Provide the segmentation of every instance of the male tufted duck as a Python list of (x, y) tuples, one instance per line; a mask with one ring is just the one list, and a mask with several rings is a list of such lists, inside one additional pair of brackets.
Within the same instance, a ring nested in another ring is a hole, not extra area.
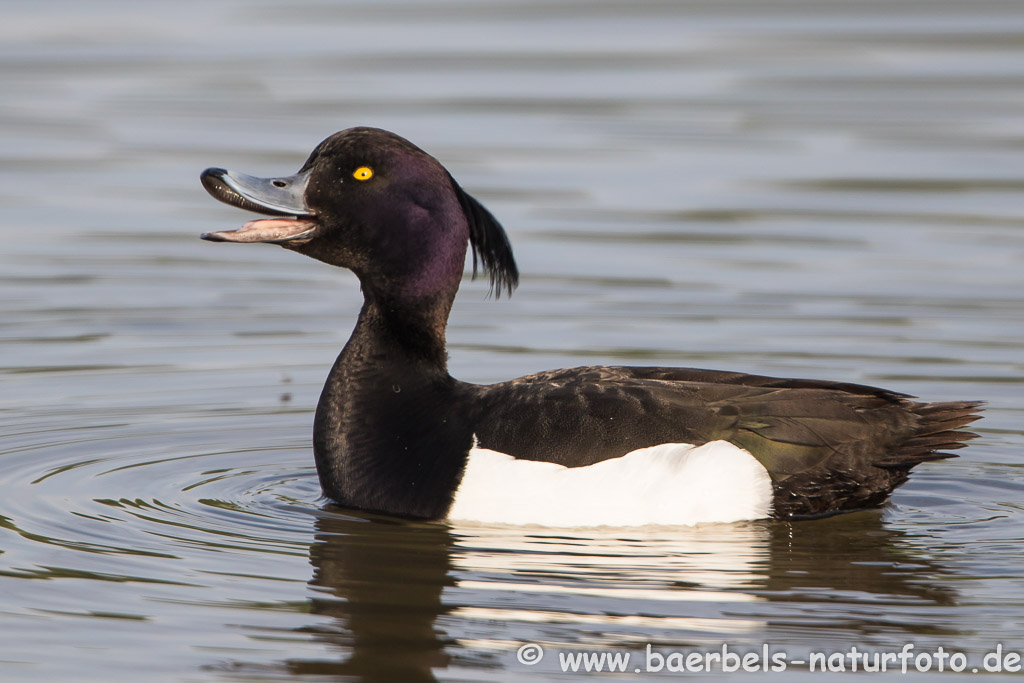
[(465, 192), (438, 161), (400, 136), (379, 129), (355, 128), (336, 133), (318, 145), (295, 176), (262, 179), (213, 167), (201, 173), (202, 185), (218, 200), (274, 218), (249, 221), (241, 229), (203, 234), (208, 241), (273, 243), (356, 273), (365, 299), (353, 333), (330, 372), (314, 417), (314, 454), (323, 493), (341, 505), (409, 517), (555, 526), (686, 524), (765, 518), (813, 517), (881, 505), (918, 463), (948, 457), (976, 434), (959, 429), (979, 418), (980, 402), (920, 403), (901, 393), (856, 384), (770, 377), (709, 370), (651, 367), (582, 367), (544, 372), (489, 386), (464, 383), (448, 375), (445, 336), (447, 319), (463, 273), (467, 244), (472, 245), (475, 274), (478, 258), (498, 294), (515, 289), (519, 275), (505, 231), (487, 209)]

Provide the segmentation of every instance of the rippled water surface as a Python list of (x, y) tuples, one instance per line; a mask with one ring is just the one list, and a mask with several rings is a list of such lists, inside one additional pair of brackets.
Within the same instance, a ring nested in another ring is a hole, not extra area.
[[(991, 650), (1024, 650), (1024, 4), (983, 0), (586, 2), (241, 2), (207, 0), (170, 3), (7, 3), (0, 35), (0, 680), (470, 680), (573, 679), (585, 675), (560, 672), (559, 651), (632, 652), (627, 678), (653, 653), (763, 650), (805, 660), (812, 652), (952, 650), (969, 658), (965, 679)], [(321, 498), (310, 453), (312, 412), (325, 375), (352, 326), (361, 299), (354, 276), (273, 247), (204, 244), (198, 233), (237, 226), (243, 215), (210, 199), (197, 182), (201, 168), (217, 165), (266, 176), (294, 171), (317, 141), (359, 123), (392, 129), (431, 151), (504, 222), (516, 249), (523, 282), (511, 300), (487, 300), (485, 283), (466, 280), (448, 330), (453, 375), (485, 383), (547, 368), (593, 363), (688, 365), (879, 384), (934, 400), (988, 400), (981, 436), (958, 459), (922, 465), (885, 510), (792, 524), (770, 522), (677, 529), (561, 530), (413, 524), (334, 509)], [(523, 665), (516, 653), (528, 642), (545, 648), (541, 662)], [(778, 680), (815, 676), (796, 663)]]

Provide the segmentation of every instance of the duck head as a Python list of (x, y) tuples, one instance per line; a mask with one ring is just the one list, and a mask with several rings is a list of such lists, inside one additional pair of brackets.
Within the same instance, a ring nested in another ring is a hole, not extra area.
[(365, 293), (392, 299), (414, 299), (454, 296), (463, 272), (467, 242), (473, 247), (474, 276), (479, 258), (490, 277), (492, 292), (511, 291), (518, 283), (518, 272), (505, 231), (488, 210), (464, 191), (436, 159), (403, 138), (381, 129), (354, 128), (336, 133), (318, 145), (295, 176), (260, 178), (213, 167), (201, 173), (201, 182), (211, 195), (227, 204), (274, 217), (250, 221), (238, 229), (202, 234), (203, 239), (222, 242), (260, 242), (276, 244), (332, 265), (348, 268), (359, 277)]

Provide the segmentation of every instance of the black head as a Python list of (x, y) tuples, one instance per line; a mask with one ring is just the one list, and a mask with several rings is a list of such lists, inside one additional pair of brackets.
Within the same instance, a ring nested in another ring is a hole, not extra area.
[(250, 222), (238, 230), (203, 234), (204, 239), (215, 241), (274, 243), (325, 262), (354, 270), (367, 290), (403, 297), (433, 296), (457, 289), (464, 265), (467, 242), (473, 247), (474, 276), (479, 258), (489, 275), (493, 292), (512, 291), (518, 283), (518, 272), (507, 237), (499, 223), (480, 203), (464, 192), (438, 161), (405, 139), (386, 131), (370, 128), (353, 128), (334, 134), (318, 145), (295, 176), (263, 179), (215, 168), (205, 170), (200, 179), (213, 197), (238, 207), (278, 217)]

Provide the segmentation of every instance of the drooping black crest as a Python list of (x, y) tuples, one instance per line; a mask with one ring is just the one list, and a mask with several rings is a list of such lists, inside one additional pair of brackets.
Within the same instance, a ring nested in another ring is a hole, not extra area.
[(518, 284), (518, 270), (507, 235), (497, 219), (480, 203), (463, 190), (449, 174), (451, 182), (469, 224), (470, 240), (473, 256), (473, 277), (477, 274), (478, 260), (482, 261), (484, 270), (489, 275), (491, 291), (498, 299), (504, 289), (509, 296)]

